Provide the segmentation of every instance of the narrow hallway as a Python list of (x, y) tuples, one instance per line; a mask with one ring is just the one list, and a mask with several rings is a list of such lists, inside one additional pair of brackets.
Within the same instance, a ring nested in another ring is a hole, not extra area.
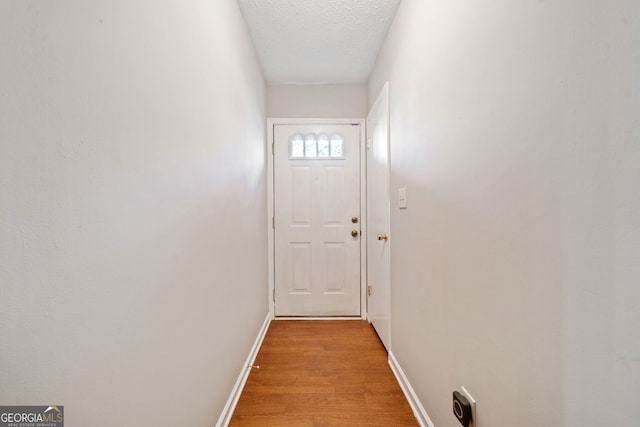
[[(417, 422), (424, 427), (460, 427), (453, 409), (452, 393), (466, 391), (476, 405), (474, 425), (481, 427), (639, 427), (640, 391), (640, 0), (478, 0), (130, 0), (0, 1), (0, 418), (26, 413), (40, 415), (56, 405), (68, 426), (227, 427), (235, 412), (232, 425), (376, 425), (395, 426)], [(274, 317), (317, 316), (283, 307), (279, 293), (334, 297), (355, 276), (354, 305), (330, 316), (358, 316), (371, 322), (387, 345), (389, 362), (373, 332), (365, 322), (270, 322)], [(360, 194), (342, 191), (354, 182), (336, 166), (355, 153)], [(323, 127), (359, 123), (358, 145), (348, 145), (345, 132)], [(323, 214), (331, 234), (320, 236), (311, 220)], [(279, 135), (276, 127), (315, 125)], [(286, 205), (284, 190), (303, 201)], [(269, 325), (273, 324), (258, 360), (254, 362)], [(295, 283), (287, 288), (280, 279), (288, 273)], [(411, 414), (390, 367), (413, 410)], [(286, 223), (292, 234), (278, 236)], [(321, 197), (331, 203), (315, 208)]]
[(356, 320), (340, 321), (272, 321), (255, 363), (259, 367), (252, 370), (231, 421), (230, 426), (402, 426), (414, 426), (418, 424), (387, 362), (387, 354), (371, 326), (368, 322)]

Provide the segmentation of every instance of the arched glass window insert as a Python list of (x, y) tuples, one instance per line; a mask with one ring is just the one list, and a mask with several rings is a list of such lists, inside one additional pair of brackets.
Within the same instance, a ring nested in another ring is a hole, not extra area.
[(304, 158), (305, 150), (304, 140), (302, 135), (298, 134), (291, 137), (290, 158)]
[(332, 136), (330, 144), (330, 157), (335, 158), (342, 158), (344, 157), (343, 150), (343, 146), (344, 142), (342, 136), (336, 134)]
[(305, 158), (313, 158), (317, 157), (317, 142), (316, 135), (314, 134), (308, 134), (305, 139)]
[(330, 141), (328, 135), (324, 134), (322, 134), (318, 136), (318, 157), (326, 158), (330, 156)]

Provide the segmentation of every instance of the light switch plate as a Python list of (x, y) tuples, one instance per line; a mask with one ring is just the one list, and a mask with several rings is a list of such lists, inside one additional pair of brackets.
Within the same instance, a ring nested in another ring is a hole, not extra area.
[(402, 209), (407, 209), (407, 200), (406, 187), (402, 187), (398, 189), (398, 194), (399, 208)]

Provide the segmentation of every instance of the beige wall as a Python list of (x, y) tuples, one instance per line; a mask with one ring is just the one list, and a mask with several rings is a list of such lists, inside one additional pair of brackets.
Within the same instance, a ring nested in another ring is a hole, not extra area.
[[(588, 427), (637, 425), (640, 415), (640, 406), (633, 403), (640, 395), (640, 285), (640, 199), (638, 191), (640, 180), (640, 83), (640, 9), (636, 1), (586, 2), (575, 0), (561, 2), (449, 1), (403, 0), (370, 81), (369, 99), (372, 103), (385, 81), (389, 79), (391, 99), (392, 251), (392, 349), (437, 427), (459, 426), (451, 412), (451, 391), (465, 385), (478, 401), (479, 427)], [(408, 210), (398, 210), (397, 190), (406, 185)]]
[(265, 142), (265, 85), (236, 1), (177, 0), (154, 4), (142, 0), (90, 2), (71, 0), (0, 2), (0, 14), (0, 264), (0, 404), (64, 404), (68, 426), (212, 426), (216, 422), (267, 313)]
[(267, 116), (275, 118), (362, 118), (367, 116), (367, 85), (345, 84), (335, 85), (267, 85)]

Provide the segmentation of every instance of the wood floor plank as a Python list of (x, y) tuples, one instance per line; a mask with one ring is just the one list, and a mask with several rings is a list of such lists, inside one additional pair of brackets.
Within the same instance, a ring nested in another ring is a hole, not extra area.
[(365, 321), (272, 321), (255, 362), (260, 368), (251, 371), (230, 423), (233, 427), (252, 426), (294, 426), (298, 427), (343, 426), (418, 426), (417, 422), (387, 362), (387, 354), (369, 323)]

